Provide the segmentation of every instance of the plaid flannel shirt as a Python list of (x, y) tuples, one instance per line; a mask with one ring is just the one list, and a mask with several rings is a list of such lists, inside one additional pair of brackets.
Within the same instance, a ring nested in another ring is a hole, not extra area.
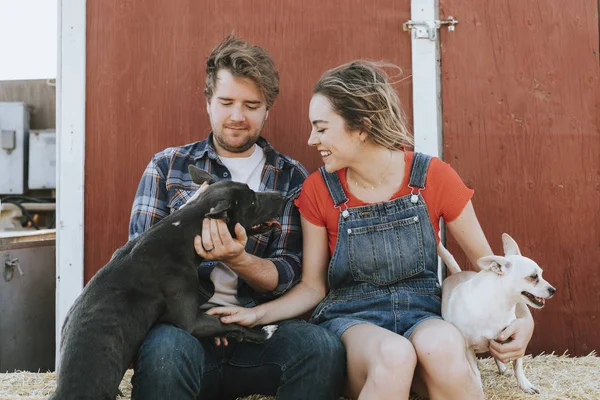
[[(279, 277), (278, 285), (273, 292), (263, 293), (255, 291), (241, 279), (238, 280), (238, 299), (243, 306), (251, 306), (270, 300), (284, 293), (300, 280), (301, 272), (302, 239), (301, 232), (300, 214), (294, 203), (294, 199), (299, 194), (302, 183), (308, 174), (306, 170), (299, 162), (279, 153), (264, 138), (260, 137), (256, 143), (264, 150), (266, 161), (261, 177), (259, 191), (279, 191), (289, 199), (280, 218), (281, 230), (273, 230), (267, 234), (248, 237), (246, 248), (247, 253), (272, 261), (277, 269)], [(133, 204), (130, 222), (129, 235), (130, 240), (137, 236), (181, 206), (195, 193), (199, 186), (192, 181), (187, 168), (191, 163), (212, 174), (216, 180), (231, 180), (231, 174), (219, 159), (212, 144), (212, 132), (206, 140), (175, 148), (168, 148), (154, 156), (143, 173)], [(201, 301), (206, 302), (214, 295), (214, 286), (209, 278), (216, 261), (203, 261), (199, 270)]]

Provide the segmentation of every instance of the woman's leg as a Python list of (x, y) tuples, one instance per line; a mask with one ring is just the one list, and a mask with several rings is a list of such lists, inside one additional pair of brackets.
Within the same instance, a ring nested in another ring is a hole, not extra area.
[(413, 346), (406, 338), (387, 330), (374, 325), (365, 323), (352, 326), (342, 335), (341, 339), (346, 348), (348, 377), (346, 394), (357, 400), (373, 399), (383, 400), (390, 399), (408, 399), (412, 380), (417, 359)]
[(466, 347), (464, 338), (458, 329), (448, 322), (437, 319), (430, 319), (419, 324), (409, 338), (416, 351), (418, 362), (416, 373), (416, 377), (423, 381), (427, 388), (431, 400), (454, 399), (485, 399), (480, 383), (470, 366), (466, 354)]

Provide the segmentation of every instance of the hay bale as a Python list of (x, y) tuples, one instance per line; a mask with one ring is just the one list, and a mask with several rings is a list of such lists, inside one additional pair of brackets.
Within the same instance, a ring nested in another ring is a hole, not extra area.
[[(540, 389), (541, 395), (529, 395), (523, 392), (518, 388), (514, 377), (506, 377), (498, 375), (495, 364), (491, 358), (480, 360), (479, 365), (482, 376), (486, 398), (490, 400), (508, 399), (517, 400), (585, 400), (600, 399), (600, 358), (592, 353), (585, 357), (570, 357), (566, 354), (559, 356), (552, 354), (525, 358), (524, 365), (526, 375), (530, 381)], [(17, 372), (15, 373), (0, 374), (0, 400), (39, 400), (44, 399), (53, 392), (56, 386), (55, 373), (41, 373)], [(120, 386), (123, 395), (122, 400), (130, 399), (132, 370), (128, 370)], [(274, 397), (255, 395), (244, 398), (243, 400), (274, 400)], [(415, 396), (410, 400), (418, 400)]]
[(505, 377), (498, 374), (495, 363), (491, 358), (479, 363), (486, 398), (491, 400), (498, 399), (525, 400), (581, 400), (600, 399), (600, 358), (593, 352), (587, 356), (583, 357), (570, 357), (566, 354), (559, 356), (552, 354), (546, 355), (542, 354), (532, 358), (528, 355), (524, 360), (524, 369), (526, 377), (541, 391), (540, 395), (529, 395), (520, 390), (517, 385), (515, 377)]

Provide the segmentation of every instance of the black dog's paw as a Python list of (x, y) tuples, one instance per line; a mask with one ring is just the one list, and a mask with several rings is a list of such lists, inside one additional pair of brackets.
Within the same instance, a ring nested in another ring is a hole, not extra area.
[(228, 339), (232, 339), (238, 342), (240, 342), (244, 341), (245, 334), (241, 332), (230, 332), (224, 335)]
[(259, 330), (240, 326), (238, 330), (232, 331), (227, 333), (226, 336), (229, 339), (233, 339), (239, 342), (245, 341), (260, 344), (271, 338), (277, 329), (277, 325), (268, 325), (263, 327)]

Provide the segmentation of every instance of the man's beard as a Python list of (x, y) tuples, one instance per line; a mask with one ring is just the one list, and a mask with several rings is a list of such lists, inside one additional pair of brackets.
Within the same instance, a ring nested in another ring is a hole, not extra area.
[(252, 132), (241, 145), (232, 145), (226, 142), (225, 135), (223, 131), (228, 127), (222, 125), (220, 129), (215, 129), (215, 124), (213, 124), (211, 118), (211, 122), (213, 133), (213, 137), (220, 147), (229, 152), (234, 153), (242, 153), (250, 149), (257, 141), (264, 126), (264, 119), (259, 129)]
[(250, 149), (256, 142), (260, 134), (260, 131), (256, 131), (251, 135), (247, 137), (246, 141), (239, 145), (234, 146), (227, 143), (223, 136), (222, 131), (213, 130), (213, 137), (216, 141), (220, 147), (229, 152), (234, 153), (242, 153)]

